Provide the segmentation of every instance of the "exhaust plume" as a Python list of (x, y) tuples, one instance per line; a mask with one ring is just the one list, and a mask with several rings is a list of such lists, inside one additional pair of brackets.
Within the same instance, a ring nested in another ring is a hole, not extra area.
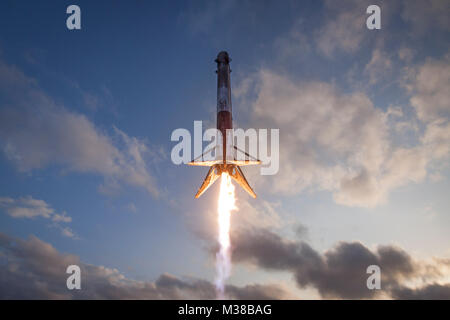
[(218, 239), (220, 248), (216, 255), (216, 267), (217, 273), (215, 283), (216, 285), (217, 299), (225, 299), (225, 281), (230, 276), (231, 268), (230, 236), (230, 225), (231, 211), (238, 209), (235, 205), (235, 188), (231, 182), (231, 178), (227, 173), (223, 172), (221, 175), (221, 181), (218, 205), (218, 228), (219, 232)]

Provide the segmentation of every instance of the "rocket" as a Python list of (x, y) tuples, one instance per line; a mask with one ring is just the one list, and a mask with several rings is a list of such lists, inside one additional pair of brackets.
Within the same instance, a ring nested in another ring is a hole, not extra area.
[[(206, 177), (203, 183), (194, 198), (199, 198), (223, 173), (227, 173), (247, 192), (254, 198), (256, 198), (256, 194), (250, 186), (242, 171), (241, 166), (261, 164), (261, 161), (251, 156), (234, 145), (232, 117), (231, 90), (230, 79), (230, 63), (231, 59), (226, 51), (221, 51), (216, 58), (217, 68), (217, 128), (220, 133), (219, 138), (215, 147), (215, 159), (211, 160), (204, 160), (204, 155), (212, 150), (207, 151), (197, 158), (187, 164), (197, 166), (206, 166), (210, 167)], [(238, 151), (245, 155), (245, 160), (237, 160)]]

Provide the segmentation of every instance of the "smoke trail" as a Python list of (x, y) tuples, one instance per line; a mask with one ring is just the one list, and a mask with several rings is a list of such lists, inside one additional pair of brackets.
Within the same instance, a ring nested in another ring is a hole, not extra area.
[(216, 267), (217, 273), (215, 282), (216, 286), (217, 296), (218, 299), (225, 299), (225, 280), (229, 277), (231, 269), (230, 237), (229, 233), (230, 231), (230, 219), (232, 210), (236, 210), (234, 189), (230, 176), (226, 173), (222, 173), (218, 206), (218, 223), (219, 231), (218, 240), (220, 245), (220, 249), (216, 256)]

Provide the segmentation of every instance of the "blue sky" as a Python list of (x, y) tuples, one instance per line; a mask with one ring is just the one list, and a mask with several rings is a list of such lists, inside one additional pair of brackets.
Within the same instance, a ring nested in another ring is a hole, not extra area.
[[(245, 171), (259, 198), (252, 200), (240, 189), (237, 193), (239, 211), (234, 214), (232, 224), (236, 255), (230, 285), (235, 298), (245, 297), (243, 292), (277, 298), (360, 297), (409, 297), (425, 293), (427, 286), (436, 285), (449, 295), (450, 221), (448, 214), (450, 124), (448, 87), (450, 83), (449, 6), (444, 0), (378, 2), (382, 11), (382, 30), (368, 30), (365, 25), (367, 2), (299, 1), (202, 1), (194, 2), (114, 1), (76, 1), (81, 9), (81, 30), (66, 29), (68, 1), (3, 1), (0, 5), (0, 211), (0, 231), (8, 242), (23, 248), (53, 246), (55, 262), (62, 264), (64, 252), (80, 258), (86, 269), (104, 266), (127, 278), (162, 287), (164, 276), (191, 284), (195, 295), (196, 283), (214, 280), (215, 215), (218, 189), (215, 185), (199, 200), (192, 199), (207, 171), (198, 168), (175, 166), (170, 160), (171, 132), (178, 127), (193, 130), (193, 120), (215, 122), (216, 79), (214, 59), (219, 51), (227, 49), (232, 59), (233, 118), (238, 127), (280, 128), (280, 172), (273, 176), (260, 176), (257, 168)], [(391, 288), (379, 293), (326, 287), (322, 282), (298, 276), (305, 267), (288, 264), (288, 257), (270, 251), (274, 244), (280, 249), (307, 243), (329, 268), (333, 268), (329, 257), (344, 250), (343, 244), (360, 245), (377, 260), (384, 261), (379, 246), (390, 246), (400, 251), (414, 270), (391, 283)], [(57, 286), (45, 293), (36, 291), (36, 297), (74, 297)], [(260, 250), (285, 263), (273, 266), (249, 246), (267, 244)], [(18, 257), (12, 245), (2, 246), (7, 267)], [(440, 271), (432, 275), (421, 273), (426, 264)], [(38, 270), (34, 270), (36, 279), (45, 281)], [(198, 298), (210, 297), (199, 289)], [(147, 292), (135, 297), (156, 297)], [(0, 289), (5, 298), (6, 281)], [(7, 285), (18, 285), (20, 277)], [(241, 237), (246, 233), (254, 238)]]

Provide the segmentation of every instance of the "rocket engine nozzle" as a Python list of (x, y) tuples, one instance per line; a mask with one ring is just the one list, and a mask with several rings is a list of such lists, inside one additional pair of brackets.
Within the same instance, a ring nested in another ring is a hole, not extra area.
[(194, 198), (199, 198), (223, 173), (227, 173), (234, 180), (240, 185), (254, 198), (256, 198), (256, 194), (250, 186), (243, 173), (240, 167), (236, 165), (230, 164), (218, 164), (211, 166), (203, 183)]

